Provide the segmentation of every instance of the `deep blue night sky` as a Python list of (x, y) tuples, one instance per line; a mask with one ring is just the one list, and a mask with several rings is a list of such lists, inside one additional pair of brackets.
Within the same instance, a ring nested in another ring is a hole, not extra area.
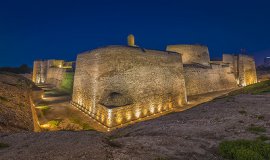
[(25, 0), (6, 0), (0, 2), (0, 66), (17, 66), (23, 64), (32, 65), (32, 61), (36, 59), (58, 59), (75, 60), (78, 53), (98, 47), (113, 44), (126, 44), (126, 37), (130, 32), (135, 35), (137, 45), (146, 48), (164, 50), (168, 44), (204, 44), (209, 46), (211, 58), (220, 57), (223, 52), (230, 53), (238, 53), (243, 48), (260, 60), (267, 55), (270, 56), (270, 1), (239, 1), (235, 0), (217, 1), (194, 1), (168, 0), (158, 1), (136, 0), (114, 1), (96, 0), (96, 2), (88, 0), (67, 0), (63, 1), (57, 0), (37, 0), (33, 1)]

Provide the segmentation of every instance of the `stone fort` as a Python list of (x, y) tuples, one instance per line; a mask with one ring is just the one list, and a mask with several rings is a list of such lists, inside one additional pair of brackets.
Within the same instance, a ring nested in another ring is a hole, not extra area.
[(76, 68), (73, 62), (66, 62), (62, 60), (55, 60), (35, 61), (33, 69), (33, 81), (38, 84), (43, 83), (48, 83), (53, 84), (59, 88), (67, 76), (65, 75), (72, 71), (75, 75), (71, 77), (72, 99), (70, 103), (85, 113), (110, 130), (128, 124), (143, 120), (144, 118), (171, 111), (175, 108), (180, 108), (185, 106), (188, 102), (188, 97), (213, 92), (232, 89), (242, 86), (250, 85), (257, 82), (256, 72), (254, 59), (248, 55), (240, 54), (223, 54), (222, 61), (211, 61), (209, 54), (208, 47), (201, 45), (171, 45), (167, 46), (166, 51), (161, 51), (142, 48), (135, 45), (134, 35), (128, 37), (128, 46), (110, 46), (99, 48), (79, 54), (76, 61)]

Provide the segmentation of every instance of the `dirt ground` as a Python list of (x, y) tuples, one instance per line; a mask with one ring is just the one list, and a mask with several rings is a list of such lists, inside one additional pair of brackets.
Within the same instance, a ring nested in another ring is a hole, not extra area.
[[(0, 142), (8, 144), (10, 146), (0, 150), (0, 159), (4, 160), (9, 159), (33, 160), (46, 159), (58, 160), (67, 159), (113, 159), (117, 160), (128, 159), (126, 160), (135, 159), (151, 160), (160, 159), (184, 159), (197, 160), (222, 159), (217, 152), (218, 143), (223, 140), (232, 139), (254, 139), (261, 135), (270, 136), (270, 94), (262, 95), (241, 95), (228, 97), (211, 101), (181, 112), (172, 113), (155, 119), (142, 122), (108, 133), (102, 133), (94, 131), (65, 131), (34, 133), (26, 132), (22, 133), (6, 134), (0, 134)], [(259, 126), (265, 128), (267, 131), (254, 133), (248, 130), (251, 126)]]

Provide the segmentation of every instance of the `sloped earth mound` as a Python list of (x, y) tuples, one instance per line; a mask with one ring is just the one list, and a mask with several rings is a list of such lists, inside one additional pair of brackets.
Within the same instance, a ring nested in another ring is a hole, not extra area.
[(164, 159), (188, 159), (195, 160), (200, 159), (204, 160), (215, 159), (223, 159), (218, 153), (217, 149), (220, 142), (224, 140), (243, 139), (255, 139), (260, 136), (270, 136), (270, 93), (260, 95), (240, 95), (221, 98), (198, 106), (182, 112), (172, 113), (159, 118), (135, 124), (128, 127), (117, 130), (107, 134), (100, 133), (93, 131), (83, 131), (79, 132), (65, 131), (55, 132), (33, 133), (0, 134), (0, 141), (10, 146), (0, 150), (0, 155), (1, 159), (25, 159), (29, 160), (48, 159), (104, 159), (132, 159), (136, 160), (143, 159), (147, 160)]
[(22, 76), (15, 74), (3, 72), (0, 72), (0, 132), (9, 132), (28, 131), (32, 131), (33, 129), (33, 121), (31, 109), (31, 105), (30, 101), (31, 91), (34, 89), (38, 89), (31, 81)]

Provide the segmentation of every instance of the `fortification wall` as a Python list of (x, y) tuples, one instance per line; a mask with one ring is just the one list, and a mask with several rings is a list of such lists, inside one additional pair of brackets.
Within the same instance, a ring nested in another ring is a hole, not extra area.
[(39, 83), (44, 83), (46, 82), (47, 68), (47, 61), (34, 61), (33, 70), (33, 75), (32, 80), (34, 83), (41, 84)]
[(255, 62), (253, 57), (246, 55), (241, 54), (237, 55), (233, 54), (223, 54), (223, 62), (229, 64), (232, 72), (234, 73), (236, 81), (240, 86), (244, 86), (252, 84), (257, 82), (257, 78)]
[(176, 52), (182, 54), (183, 65), (184, 64), (191, 64), (198, 63), (204, 65), (209, 66), (210, 59), (209, 54), (208, 48), (207, 46), (199, 45), (168, 45), (166, 50)]
[(244, 86), (252, 84), (257, 83), (257, 81), (256, 68), (254, 58), (247, 55), (240, 54), (239, 57), (239, 81), (242, 86)]
[(237, 87), (237, 84), (233, 73), (230, 72), (230, 70), (229, 66), (223, 65), (215, 65), (213, 64), (209, 67), (205, 67), (193, 65), (184, 65), (184, 67), (185, 81), (187, 94), (188, 96), (202, 94), (210, 92), (225, 90), (230, 89)]
[(65, 77), (66, 71), (66, 69), (60, 68), (49, 68), (47, 72), (47, 83), (55, 85), (56, 87), (60, 87), (60, 86), (62, 82)]
[(125, 123), (169, 109), (169, 106), (174, 107), (183, 106), (186, 102), (186, 98), (182, 63), (181, 56), (176, 53), (147, 50), (135, 47), (112, 46), (98, 49), (83, 54), (79, 54), (77, 58), (72, 101), (76, 105), (101, 123), (108, 127), (113, 127)]

